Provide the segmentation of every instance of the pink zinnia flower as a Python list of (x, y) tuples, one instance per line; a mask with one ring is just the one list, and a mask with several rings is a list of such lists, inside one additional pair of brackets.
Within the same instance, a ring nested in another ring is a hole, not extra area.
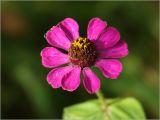
[[(50, 68), (55, 68), (51, 70), (47, 76), (47, 80), (50, 85), (54, 88), (58, 88), (62, 87), (62, 90), (73, 91), (79, 87), (80, 83), (80, 75), (82, 70), (83, 76), (83, 84), (86, 89), (90, 94), (94, 93), (98, 91), (100, 87), (100, 81), (98, 77), (93, 72), (90, 67), (94, 66), (98, 67), (106, 78), (115, 79), (117, 78), (122, 70), (122, 63), (114, 58), (122, 58), (128, 54), (128, 49), (127, 45), (124, 41), (120, 40), (120, 33), (116, 28), (112, 27), (107, 27), (107, 23), (99, 18), (94, 18), (89, 21), (87, 33), (87, 38), (81, 37), (79, 35), (79, 28), (78, 24), (74, 19), (70, 18), (66, 18), (57, 25), (52, 27), (46, 34), (45, 37), (47, 41), (52, 47), (48, 47), (44, 48), (41, 52), (42, 62), (43, 66)], [(68, 66), (62, 67), (57, 67), (64, 64), (68, 64)], [(58, 48), (65, 50), (66, 52), (62, 53)]]

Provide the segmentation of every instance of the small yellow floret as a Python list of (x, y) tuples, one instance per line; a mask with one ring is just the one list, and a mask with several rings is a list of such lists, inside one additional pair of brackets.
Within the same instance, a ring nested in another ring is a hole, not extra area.
[(73, 41), (73, 43), (72, 43), (74, 47), (77, 47), (81, 49), (87, 49), (87, 47), (91, 44), (87, 42), (87, 38), (81, 38), (81, 37), (77, 40)]

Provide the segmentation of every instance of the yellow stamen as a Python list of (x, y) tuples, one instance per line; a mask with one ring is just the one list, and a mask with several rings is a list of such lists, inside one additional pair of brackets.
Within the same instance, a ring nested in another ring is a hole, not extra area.
[(81, 49), (86, 49), (88, 45), (89, 47), (90, 43), (87, 42), (87, 38), (81, 38), (81, 37), (77, 40), (73, 41), (72, 45), (75, 47), (77, 47)]

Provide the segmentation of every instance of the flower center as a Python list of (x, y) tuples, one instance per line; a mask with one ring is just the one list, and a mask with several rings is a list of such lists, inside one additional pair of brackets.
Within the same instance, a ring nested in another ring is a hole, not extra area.
[(82, 68), (85, 67), (89, 67), (93, 65), (94, 64), (97, 57), (96, 47), (95, 47), (94, 43), (90, 41), (86, 38), (83, 38), (82, 37), (78, 38), (79, 39), (73, 41), (69, 50), (68, 53), (70, 57), (70, 59), (73, 64), (81, 66)]

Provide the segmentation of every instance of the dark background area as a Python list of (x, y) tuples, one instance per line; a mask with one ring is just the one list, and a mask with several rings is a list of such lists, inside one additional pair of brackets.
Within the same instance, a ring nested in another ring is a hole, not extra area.
[(22, 2), (23, 1), (15, 2), (8, 2), (3, 1), (1, 5), (1, 37), (2, 41), (1, 43), (2, 47), (1, 52), (2, 57), (1, 72), (2, 77), (1, 86), (1, 112), (2, 118), (61, 118), (63, 109), (64, 107), (72, 105), (76, 103), (86, 101), (90, 99), (95, 99), (96, 95), (91, 95), (87, 93), (82, 84), (76, 91), (71, 93), (58, 89), (52, 89), (46, 80), (46, 76), (50, 69), (44, 68), (41, 64), (40, 51), (45, 47), (50, 45), (45, 41), (44, 36), (45, 32), (62, 20), (67, 17), (72, 17), (79, 23), (81, 36), (86, 36), (87, 26), (90, 19), (94, 17), (99, 17), (104, 20), (107, 21), (109, 26), (115, 26), (121, 32), (121, 38), (127, 42), (129, 47), (129, 55), (121, 60), (123, 64), (123, 72), (117, 80), (106, 79), (97, 68), (93, 68), (101, 79), (101, 88), (106, 98), (129, 97), (135, 97), (140, 101), (148, 118), (158, 118), (159, 114), (159, 95), (158, 91), (159, 89), (159, 82), (158, 78), (159, 74), (159, 30), (159, 2), (154, 1), (134, 2), (125, 1), (115, 2), (117, 1), (109, 2), (82, 2), (55, 2), (51, 1), (45, 2), (36, 1)]

